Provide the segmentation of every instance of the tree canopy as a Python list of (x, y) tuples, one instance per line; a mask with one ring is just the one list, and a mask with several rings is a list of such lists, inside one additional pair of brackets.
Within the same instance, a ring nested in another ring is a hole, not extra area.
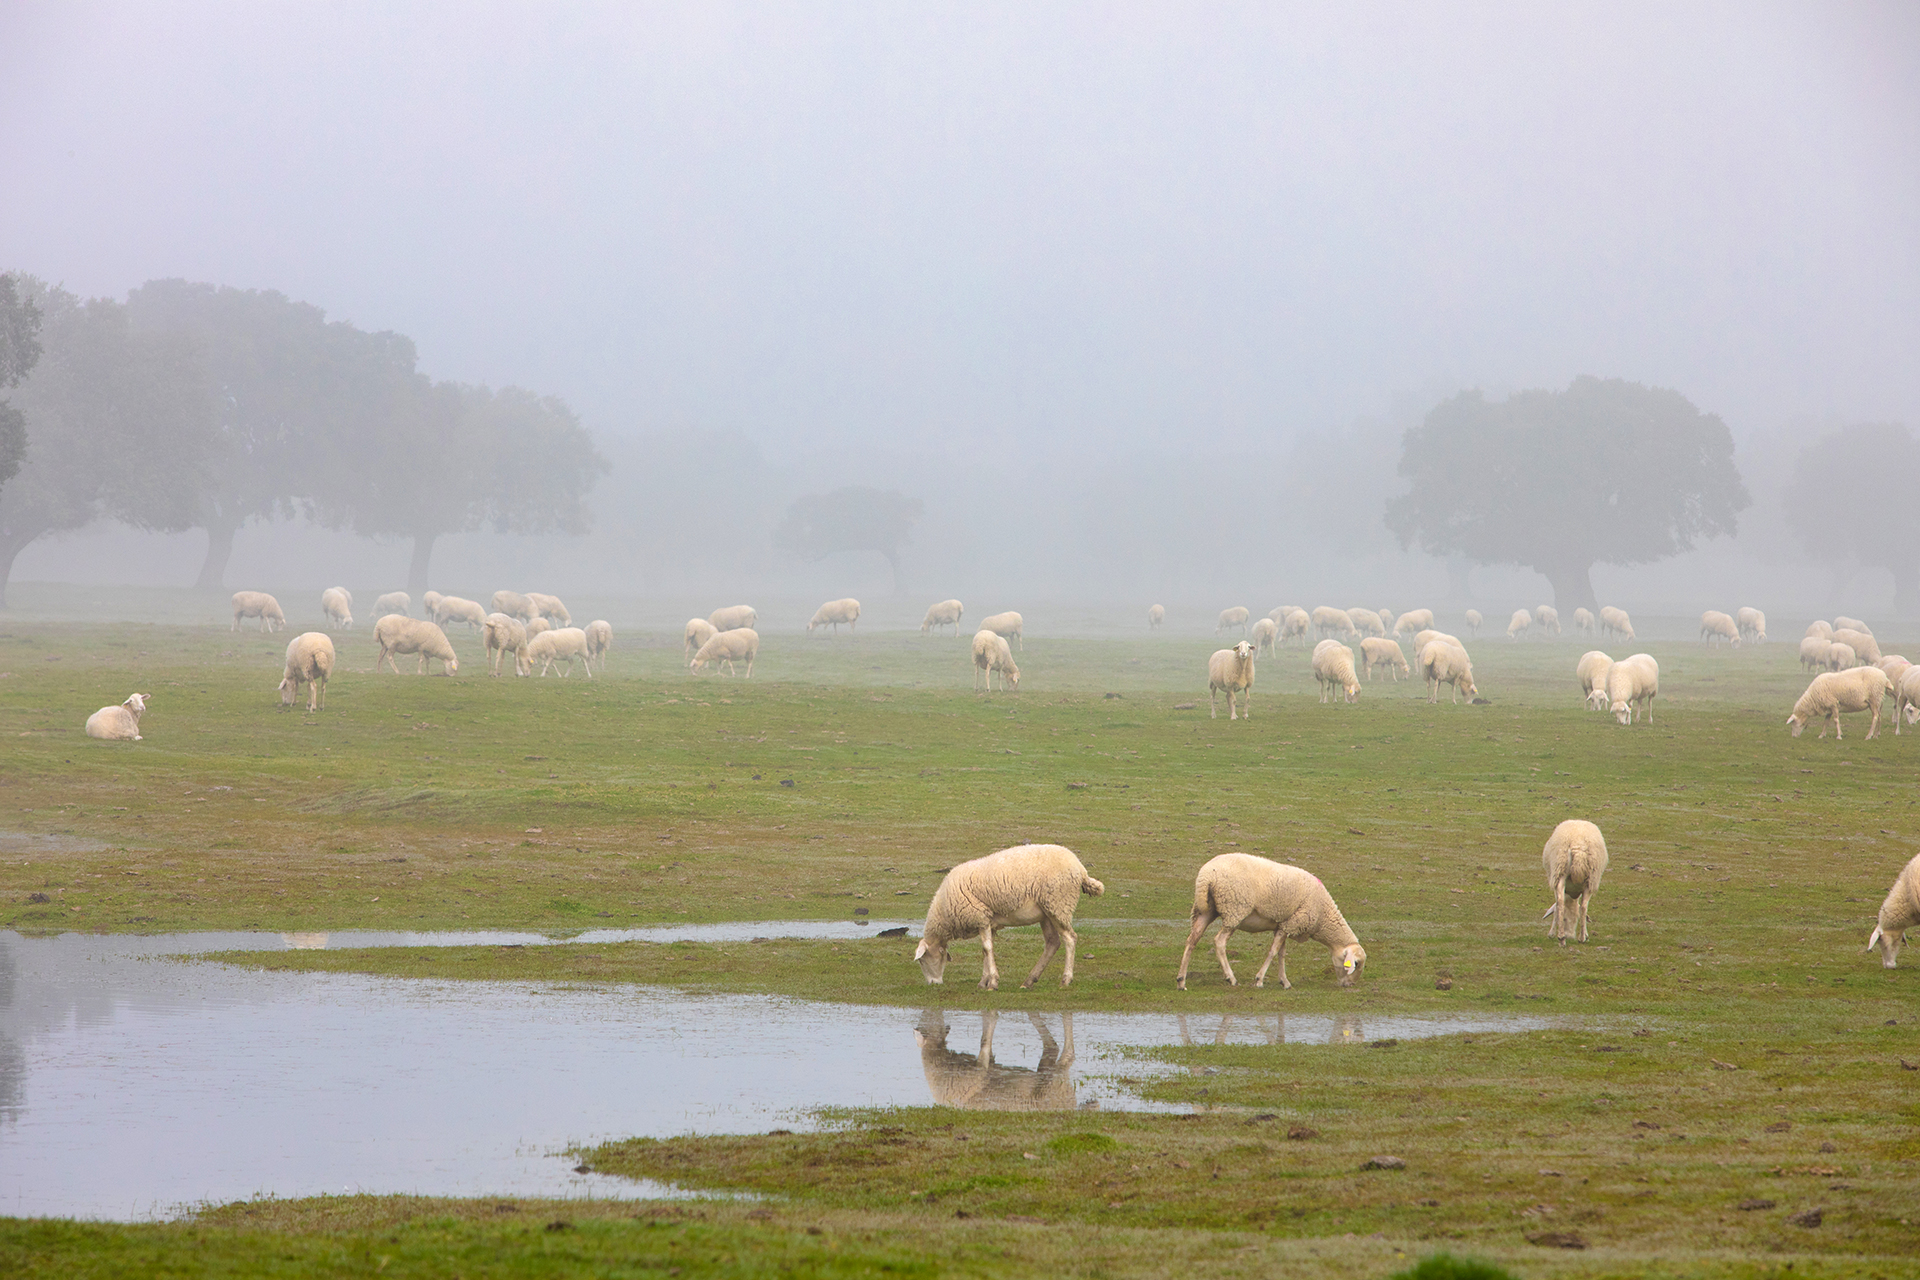
[(1388, 504), (1386, 521), (1404, 548), (1416, 544), (1435, 556), (1463, 555), (1476, 562), (1514, 564), (1534, 568), (1551, 582), (1557, 608), (1597, 607), (1589, 572), (1595, 563), (1628, 565), (1652, 562), (1688, 550), (1700, 539), (1735, 532), (1736, 514), (1751, 502), (1734, 464), (1732, 436), (1719, 417), (1703, 413), (1676, 391), (1582, 375), (1563, 391), (1531, 390), (1491, 403), (1475, 390), (1444, 401), (1405, 434), (1398, 470), (1411, 489)]
[(839, 552), (864, 550), (879, 552), (890, 563), (896, 592), (904, 590), (899, 560), (899, 548), (909, 541), (912, 528), (924, 514), (924, 502), (897, 492), (851, 485), (825, 494), (804, 496), (794, 501), (774, 534), (775, 544), (813, 562)]
[[(30, 296), (22, 296), (12, 275), (0, 275), (0, 389), (12, 388), (32, 370), (41, 353), (38, 337), (41, 321), (40, 312)], [(16, 475), (25, 455), (27, 442), (24, 414), (4, 400), (0, 400), (0, 487)]]
[(1786, 522), (1806, 551), (1817, 557), (1890, 570), (1895, 584), (1894, 612), (1902, 618), (1920, 614), (1920, 571), (1914, 563), (1914, 549), (1920, 538), (1920, 513), (1908, 501), (1872, 499), (1870, 482), (1863, 490), (1862, 479), (1909, 474), (1920, 461), (1920, 446), (1906, 426), (1898, 424), (1861, 424), (1834, 430), (1801, 451), (1785, 493)]

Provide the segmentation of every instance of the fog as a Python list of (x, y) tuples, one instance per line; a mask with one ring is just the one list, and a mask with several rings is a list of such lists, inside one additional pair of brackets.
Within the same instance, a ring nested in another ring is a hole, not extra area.
[[(879, 555), (849, 552), (808, 564), (774, 548), (770, 533), (793, 498), (854, 483), (902, 490), (927, 507), (903, 558), (907, 593), (1180, 604), (1435, 603), (1460, 591), (1462, 567), (1401, 549), (1382, 523), (1402, 432), (1457, 389), (1561, 388), (1583, 372), (1674, 388), (1730, 426), (1750, 494), (1739, 536), (1648, 567), (1596, 569), (1595, 587), (1632, 606), (1692, 611), (1744, 589), (1779, 607), (1886, 609), (1889, 576), (1808, 558), (1782, 527), (1781, 493), (1800, 447), (1837, 424), (1920, 420), (1920, 13), (1905, 5), (602, 5), (125, 6), (24, 2), (0, 11), (0, 266), (110, 298), (167, 276), (283, 292), (366, 329), (408, 334), (433, 377), (535, 388), (576, 408), (614, 467), (591, 494), (597, 530), (586, 538), (449, 537), (435, 554), (435, 583), (646, 593), (884, 594), (893, 584)], [(15, 563), (15, 581), (192, 583), (206, 537), (95, 528), (35, 544)], [(242, 531), (226, 584), (402, 580), (407, 547), (280, 523)], [(1529, 570), (1482, 565), (1464, 583), (1475, 600), (1537, 604), (1546, 582)]]

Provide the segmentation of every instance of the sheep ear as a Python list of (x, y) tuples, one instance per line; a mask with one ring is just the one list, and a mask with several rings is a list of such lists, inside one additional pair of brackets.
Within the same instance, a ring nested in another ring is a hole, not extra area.
[(924, 937), (919, 943), (914, 956), (916, 961), (922, 959), (925, 955), (928, 948), (928, 942)]
[(1871, 951), (1877, 947), (1883, 935), (1880, 928), (1876, 926), (1866, 946), (1866, 950)]

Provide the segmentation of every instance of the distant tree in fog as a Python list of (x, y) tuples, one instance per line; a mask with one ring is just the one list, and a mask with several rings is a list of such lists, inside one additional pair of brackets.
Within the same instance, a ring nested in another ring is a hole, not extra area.
[(1433, 556), (1465, 555), (1476, 562), (1525, 565), (1549, 578), (1558, 608), (1598, 607), (1589, 576), (1594, 563), (1629, 565), (1652, 562), (1690, 549), (1697, 539), (1735, 532), (1735, 514), (1751, 502), (1734, 464), (1732, 436), (1719, 417), (1703, 413), (1678, 392), (1582, 375), (1563, 392), (1526, 391), (1492, 404), (1475, 391), (1445, 400), (1405, 434), (1398, 472), (1412, 483), (1409, 492), (1389, 502), (1385, 520), (1405, 548), (1417, 543)]
[(898, 549), (910, 540), (911, 530), (924, 514), (924, 502), (893, 491), (854, 486), (796, 499), (774, 533), (775, 545), (813, 562), (843, 551), (875, 551), (885, 557), (891, 566), (895, 593), (904, 591)]
[[(41, 323), (40, 311), (30, 297), (22, 296), (12, 275), (0, 275), (0, 389), (12, 388), (32, 370), (41, 353), (38, 335)], [(26, 450), (25, 416), (4, 400), (0, 400), (0, 487), (17, 474)]]
[(41, 313), (40, 359), (20, 384), (14, 406), (24, 417), (29, 445), (22, 467), (0, 491), (0, 604), (17, 554), (41, 536), (82, 527), (97, 518), (112, 518), (146, 530), (179, 531), (193, 526), (197, 494), (216, 426), (213, 389), (191, 346), (178, 336), (137, 333), (129, 325), (125, 307), (108, 299), (85, 300), (22, 276), (21, 293)]
[(1784, 495), (1787, 522), (1806, 551), (1819, 558), (1888, 569), (1895, 583), (1894, 614), (1905, 619), (1920, 614), (1920, 572), (1913, 559), (1920, 544), (1920, 514), (1895, 483), (1890, 498), (1876, 494), (1881, 479), (1909, 475), (1920, 461), (1920, 446), (1904, 424), (1863, 424), (1835, 430), (1801, 451)]

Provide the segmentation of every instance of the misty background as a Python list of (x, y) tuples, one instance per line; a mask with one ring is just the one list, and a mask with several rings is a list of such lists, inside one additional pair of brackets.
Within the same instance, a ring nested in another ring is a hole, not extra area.
[[(772, 536), (795, 499), (855, 485), (898, 491), (925, 504), (900, 563), (915, 610), (950, 594), (1004, 608), (1039, 599), (1210, 612), (1231, 603), (1441, 604), (1532, 605), (1552, 597), (1541, 574), (1405, 552), (1383, 522), (1404, 432), (1457, 391), (1561, 390), (1584, 373), (1675, 389), (1728, 426), (1748, 494), (1737, 535), (1651, 565), (1594, 569), (1599, 595), (1638, 611), (1687, 613), (1738, 605), (1887, 615), (1894, 576), (1844, 539), (1823, 543), (1791, 528), (1789, 488), (1802, 452), (1839, 427), (1920, 421), (1920, 10), (1891, 4), (1213, 6), (337, 5), (311, 9), (15, 3), (0, 10), (0, 265), (82, 295), (124, 299), (152, 279), (278, 291), (364, 331), (411, 338), (423, 375), (471, 386), (522, 387), (565, 403), (609, 465), (587, 494), (589, 534), (448, 533), (433, 551), (432, 586), (481, 597), (494, 587), (655, 596), (891, 596), (893, 571), (874, 551), (801, 559)], [(410, 543), (322, 527), (300, 512), (247, 523), (236, 535), (224, 585), (406, 584)], [(27, 546), (12, 580), (190, 586), (206, 559), (206, 532), (145, 533), (104, 520)], [(1892, 457), (1825, 501), (1837, 509), (1905, 503), (1909, 473)]]

